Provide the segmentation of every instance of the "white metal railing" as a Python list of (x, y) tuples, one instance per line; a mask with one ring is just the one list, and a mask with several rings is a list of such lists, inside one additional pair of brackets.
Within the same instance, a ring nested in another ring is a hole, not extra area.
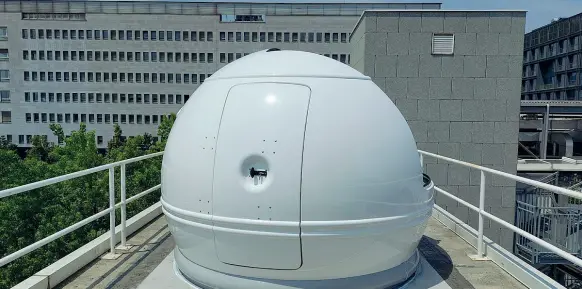
[(477, 207), (464, 200), (457, 197), (450, 193), (443, 190), (435, 185), (434, 190), (458, 202), (479, 214), (478, 229), (477, 258), (485, 258), (483, 235), (483, 222), (485, 217), (530, 240), (538, 245), (547, 249), (578, 266), (582, 266), (582, 260), (559, 248), (519, 228), (514, 225), (491, 214), (484, 210), (485, 196), (485, 173), (495, 175), (540, 188), (559, 194), (582, 200), (582, 193), (522, 177), (485, 167), (462, 161), (419, 150), (422, 164), (425, 156), (431, 157), (451, 163), (461, 165), (473, 169), (479, 170), (481, 178), (480, 181), (479, 207)]
[[(161, 156), (164, 152), (158, 152), (96, 167), (89, 169), (68, 174), (0, 191), (0, 199), (13, 195), (80, 177), (105, 170), (109, 170), (109, 207), (97, 213), (74, 224), (40, 240), (0, 259), (0, 267), (5, 265), (79, 228), (108, 214), (110, 219), (110, 254), (115, 255), (115, 246), (116, 242), (115, 233), (115, 210), (121, 207), (121, 247), (126, 247), (126, 204), (136, 200), (154, 191), (160, 189), (161, 183), (155, 186), (126, 199), (126, 165), (154, 157)], [(114, 169), (119, 166), (121, 169), (120, 203), (115, 204)]]
[[(126, 247), (126, 204), (136, 200), (161, 188), (161, 183), (155, 186), (126, 199), (126, 165), (147, 159), (163, 155), (163, 151), (101, 166), (28, 184), (21, 186), (0, 191), (0, 199), (6, 197), (79, 177), (106, 170), (109, 170), (109, 204), (108, 208), (38, 241), (0, 259), (0, 267), (5, 265), (89, 223), (109, 214), (110, 218), (110, 253), (114, 255), (116, 250), (115, 225), (115, 210), (121, 207), (121, 247)], [(419, 150), (421, 164), (425, 156), (479, 170), (481, 178), (480, 183), (479, 208), (436, 186), (434, 187), (436, 191), (460, 203), (479, 214), (478, 231), (477, 257), (481, 258), (485, 257), (483, 235), (483, 227), (484, 217), (489, 219), (549, 250), (578, 266), (582, 266), (582, 260), (559, 248), (489, 213), (484, 210), (486, 173), (499, 176), (540, 188), (559, 194), (582, 200), (582, 193), (544, 183), (462, 161)], [(115, 204), (114, 169), (119, 166), (121, 170), (120, 202)]]

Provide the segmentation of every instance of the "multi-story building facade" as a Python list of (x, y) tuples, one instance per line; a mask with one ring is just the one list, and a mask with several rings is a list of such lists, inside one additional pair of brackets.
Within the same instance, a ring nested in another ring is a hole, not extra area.
[(440, 4), (369, 3), (365, 4), (279, 3), (224, 3), (125, 1), (7, 1), (0, 1), (0, 135), (20, 146), (29, 146), (33, 135), (46, 135), (50, 141), (57, 142), (49, 128), (50, 123), (61, 124), (66, 134), (79, 128), (79, 123), (86, 123), (89, 130), (96, 130), (97, 147), (105, 147), (113, 134), (112, 124), (118, 123), (126, 136), (148, 133), (155, 135), (157, 126), (164, 117), (179, 110), (196, 88), (215, 71), (228, 63), (255, 51), (275, 47), (282, 49), (297, 49), (321, 54), (349, 64), (351, 60), (349, 41), (350, 33), (363, 11), (369, 9), (440, 9)]
[(582, 13), (566, 18), (562, 18), (526, 34), (524, 41), (522, 96), (522, 100), (582, 100), (582, 93), (580, 77), (582, 70), (581, 60), (582, 54)]

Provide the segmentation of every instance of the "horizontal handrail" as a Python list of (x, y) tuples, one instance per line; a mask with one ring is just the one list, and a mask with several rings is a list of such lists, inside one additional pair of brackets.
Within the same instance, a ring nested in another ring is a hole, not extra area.
[(471, 168), (476, 169), (513, 180), (548, 190), (549, 191), (582, 200), (582, 193), (564, 188), (533, 180), (489, 168), (466, 162), (442, 156), (425, 151), (419, 150), (421, 154), (443, 160), (453, 163), (465, 166)]
[(484, 210), (485, 190), (485, 177), (484, 172), (496, 175), (544, 189), (556, 193), (580, 199), (582, 199), (582, 193), (551, 185), (541, 182), (521, 177), (478, 165), (419, 150), (420, 156), (429, 156), (452, 163), (479, 170), (481, 173), (481, 177), (479, 203), (479, 207), (475, 206), (464, 200), (440, 188), (435, 185), (434, 190), (458, 202), (479, 214), (478, 242), (477, 247), (477, 257), (481, 258), (485, 256), (483, 249), (483, 218), (485, 217), (522, 236), (547, 249), (578, 266), (582, 266), (582, 260), (567, 252), (549, 243), (494, 215)]
[(61, 237), (76, 230), (77, 229), (110, 213), (112, 209), (108, 208), (101, 211), (72, 225), (53, 234), (42, 239), (19, 250), (0, 259), (0, 267), (1, 267), (31, 252)]
[(582, 266), (582, 260), (559, 248), (509, 223), (485, 211), (480, 212), (479, 208), (435, 186), (435, 190), (466, 206), (473, 211), (481, 213), (484, 216), (497, 223), (498, 223), (516, 233), (553, 252), (578, 266)]
[(0, 191), (0, 199), (6, 197), (24, 192), (43, 187), (53, 184), (76, 178), (87, 175), (97, 172), (102, 171), (125, 164), (127, 164), (151, 158), (162, 155), (164, 152), (159, 152), (124, 160), (80, 171), (75, 172), (68, 174), (55, 177), (49, 179), (43, 180), (20, 186)]
[[(110, 205), (105, 209), (97, 213), (29, 245), (0, 259), (0, 267), (5, 265), (75, 230), (108, 214), (110, 215), (111, 253), (115, 254), (114, 242), (115, 236), (115, 210), (120, 207), (122, 211), (121, 229), (122, 235), (122, 244), (125, 245), (125, 217), (126, 204), (134, 201), (144, 196), (161, 188), (161, 184), (156, 185), (127, 199), (125, 197), (125, 173), (126, 175), (125, 165), (163, 155), (163, 152), (157, 152), (104, 165), (72, 173), (28, 184), (21, 186), (0, 191), (0, 199), (9, 196), (25, 192), (57, 183), (87, 175), (100, 171), (109, 170), (109, 194)], [(121, 166), (121, 200), (118, 204), (114, 202), (114, 176), (113, 171), (117, 166)]]

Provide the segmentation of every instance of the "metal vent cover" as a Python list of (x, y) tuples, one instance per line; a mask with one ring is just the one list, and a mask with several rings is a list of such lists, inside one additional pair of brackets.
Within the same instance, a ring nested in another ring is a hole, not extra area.
[(439, 55), (452, 55), (454, 50), (454, 34), (450, 33), (440, 33), (438, 34), (433, 34), (432, 41), (432, 54)]

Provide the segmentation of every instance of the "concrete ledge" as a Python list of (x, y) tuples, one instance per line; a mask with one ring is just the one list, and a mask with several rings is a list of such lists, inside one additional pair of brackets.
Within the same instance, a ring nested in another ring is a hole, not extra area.
[[(108, 232), (88, 243), (54, 263), (43, 269), (27, 279), (13, 287), (13, 289), (41, 289), (53, 288), (70, 276), (109, 250), (109, 241), (110, 233)], [(161, 202), (156, 203), (126, 221), (126, 232), (128, 236), (135, 232), (157, 217), (162, 214), (161, 206)], [(121, 241), (121, 226), (117, 226), (115, 230), (116, 234), (116, 243)]]
[[(488, 258), (509, 274), (529, 288), (565, 288), (557, 282), (539, 271), (527, 263), (484, 236), (485, 251)], [(432, 216), (454, 232), (472, 246), (477, 248), (477, 231), (437, 205), (435, 205)]]

